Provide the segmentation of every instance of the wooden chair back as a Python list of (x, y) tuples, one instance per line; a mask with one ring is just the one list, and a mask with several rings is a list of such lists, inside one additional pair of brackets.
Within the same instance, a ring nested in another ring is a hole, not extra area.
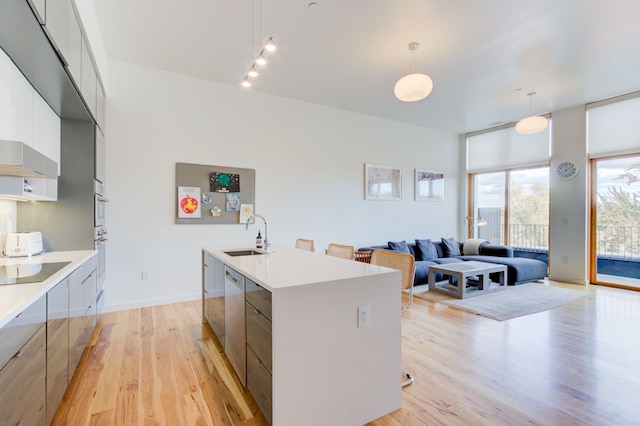
[(371, 256), (371, 264), (388, 267), (394, 269), (400, 270), (402, 273), (401, 286), (402, 290), (408, 290), (409, 296), (409, 302), (407, 306), (403, 308), (403, 311), (407, 310), (411, 306), (413, 297), (413, 288), (415, 273), (415, 260), (412, 254), (407, 253), (403, 253), (384, 250), (374, 250)]
[(330, 243), (326, 251), (327, 255), (344, 258), (346, 259), (353, 260), (355, 248), (352, 246)]
[(312, 252), (315, 250), (314, 246), (314, 242), (313, 240), (305, 239), (298, 238), (296, 241), (295, 247), (301, 249), (307, 250)]

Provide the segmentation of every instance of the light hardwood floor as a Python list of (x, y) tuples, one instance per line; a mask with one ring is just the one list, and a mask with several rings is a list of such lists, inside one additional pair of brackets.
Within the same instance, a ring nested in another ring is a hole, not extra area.
[[(415, 383), (403, 389), (403, 408), (370, 424), (375, 426), (439, 425), (640, 425), (640, 292), (596, 286), (584, 286), (550, 283), (584, 291), (585, 297), (553, 310), (500, 322), (416, 297), (413, 307), (403, 314), (403, 367), (414, 373)], [(266, 425), (252, 397), (239, 384), (209, 327), (201, 324), (200, 301), (103, 314), (90, 343), (52, 424), (94, 425)]]

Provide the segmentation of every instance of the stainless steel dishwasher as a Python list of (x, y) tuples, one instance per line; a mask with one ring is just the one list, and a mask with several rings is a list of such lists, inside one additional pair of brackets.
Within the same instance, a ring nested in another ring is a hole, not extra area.
[(225, 265), (225, 297), (224, 301), (225, 313), (225, 339), (224, 344), (225, 352), (234, 369), (243, 385), (246, 386), (246, 338), (245, 315), (245, 279), (243, 275)]

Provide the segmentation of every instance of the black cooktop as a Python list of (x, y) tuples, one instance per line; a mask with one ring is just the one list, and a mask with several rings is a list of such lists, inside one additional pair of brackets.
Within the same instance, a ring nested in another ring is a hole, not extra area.
[(72, 262), (50, 262), (52, 263), (31, 264), (6, 265), (0, 266), (0, 285), (23, 284), (40, 282), (45, 280), (67, 265)]

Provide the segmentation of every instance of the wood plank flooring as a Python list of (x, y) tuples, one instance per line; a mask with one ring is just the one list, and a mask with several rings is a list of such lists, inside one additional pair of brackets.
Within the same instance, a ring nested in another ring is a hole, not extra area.
[[(403, 367), (415, 375), (415, 383), (403, 389), (403, 408), (371, 423), (376, 426), (439, 425), (640, 425), (640, 293), (614, 288), (547, 283), (584, 291), (585, 297), (553, 310), (500, 322), (416, 297), (413, 307), (403, 314)], [(239, 383), (209, 327), (201, 323), (201, 302), (195, 301), (103, 314), (88, 348), (51, 424), (60, 425), (266, 425), (253, 399)]]

